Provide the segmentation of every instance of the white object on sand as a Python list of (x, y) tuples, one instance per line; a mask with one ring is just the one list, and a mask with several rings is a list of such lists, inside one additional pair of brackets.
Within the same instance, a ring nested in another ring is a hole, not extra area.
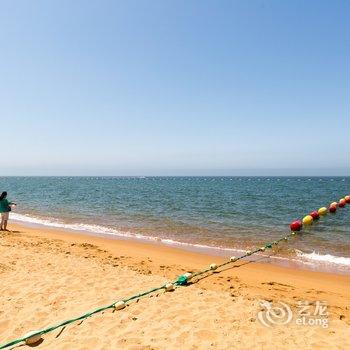
[[(30, 345), (34, 344), (38, 342), (42, 339), (42, 334), (40, 333), (36, 334), (38, 331), (31, 331), (26, 334), (25, 337), (29, 337), (25, 340), (26, 345)], [(34, 336), (31, 335), (34, 334), (36, 335), (32, 335)]]
[(165, 286), (165, 290), (168, 292), (172, 291), (176, 288), (174, 288), (174, 284), (172, 283), (167, 283)]
[(210, 266), (211, 271), (212, 270), (216, 270), (217, 269), (217, 265), (214, 263), (213, 262)]
[(117, 302), (114, 306), (115, 310), (120, 310), (124, 308), (125, 308), (126, 305), (124, 301), (121, 301)]
[(188, 281), (192, 278), (192, 274), (188, 272), (182, 275), (186, 277)]

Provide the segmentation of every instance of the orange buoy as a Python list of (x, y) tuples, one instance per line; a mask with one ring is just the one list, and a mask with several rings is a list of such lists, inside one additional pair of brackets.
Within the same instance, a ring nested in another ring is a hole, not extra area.
[(302, 224), (300, 220), (295, 220), (297, 221), (293, 221), (290, 225), (291, 232), (292, 231), (300, 231), (302, 227)]
[(345, 207), (346, 203), (346, 202), (345, 198), (343, 198), (339, 200), (338, 206), (341, 207)]
[(321, 207), (320, 209), (319, 207), (318, 214), (321, 216), (325, 216), (327, 213), (327, 208), (325, 207)]
[(307, 215), (303, 218), (302, 223), (305, 225), (311, 225), (313, 221), (313, 217), (311, 215)]

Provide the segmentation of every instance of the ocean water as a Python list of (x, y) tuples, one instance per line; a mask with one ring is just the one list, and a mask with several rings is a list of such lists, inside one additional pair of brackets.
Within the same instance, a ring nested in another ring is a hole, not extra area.
[[(7, 190), (10, 198), (18, 204), (15, 210), (11, 214), (11, 219), (24, 223), (44, 225), (100, 235), (109, 235), (118, 238), (131, 238), (156, 241), (161, 243), (180, 246), (186, 249), (206, 250), (212, 253), (226, 256), (237, 255), (247, 249), (252, 249), (280, 237), (289, 232), (289, 223), (293, 220), (301, 218), (310, 212), (350, 194), (350, 177), (0, 177), (0, 191)], [(343, 208), (339, 208), (336, 214), (330, 214), (320, 220), (301, 235), (285, 243), (275, 250), (270, 261), (292, 265), (302, 265), (309, 269), (330, 270), (342, 273), (350, 273), (350, 204)]]

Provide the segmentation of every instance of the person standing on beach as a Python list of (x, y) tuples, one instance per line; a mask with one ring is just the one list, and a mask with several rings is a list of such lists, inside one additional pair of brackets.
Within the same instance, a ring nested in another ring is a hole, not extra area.
[(9, 217), (9, 213), (11, 210), (11, 205), (16, 203), (12, 203), (8, 201), (7, 196), (7, 192), (4, 191), (0, 196), (0, 204), (1, 222), (1, 226), (0, 230), (3, 231), (8, 231), (7, 228), (7, 224)]

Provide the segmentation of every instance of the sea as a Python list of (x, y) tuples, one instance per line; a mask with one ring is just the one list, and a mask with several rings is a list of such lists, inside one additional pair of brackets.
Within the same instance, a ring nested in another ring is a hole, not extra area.
[[(350, 177), (207, 177), (89, 177), (0, 177), (0, 191), (7, 191), (9, 199), (18, 204), (9, 217), (11, 221), (33, 226), (44, 226), (72, 231), (78, 234), (82, 233), (121, 239), (132, 239), (174, 246), (179, 248), (228, 257), (241, 255), (247, 250), (251, 250), (282, 237), (290, 232), (289, 225), (291, 221), (298, 219), (319, 208), (350, 194)], [(329, 214), (316, 222), (294, 238), (280, 244), (271, 251), (257, 255), (255, 259), (279, 265), (345, 274), (350, 274), (350, 203), (344, 208), (339, 208), (335, 214)]]

